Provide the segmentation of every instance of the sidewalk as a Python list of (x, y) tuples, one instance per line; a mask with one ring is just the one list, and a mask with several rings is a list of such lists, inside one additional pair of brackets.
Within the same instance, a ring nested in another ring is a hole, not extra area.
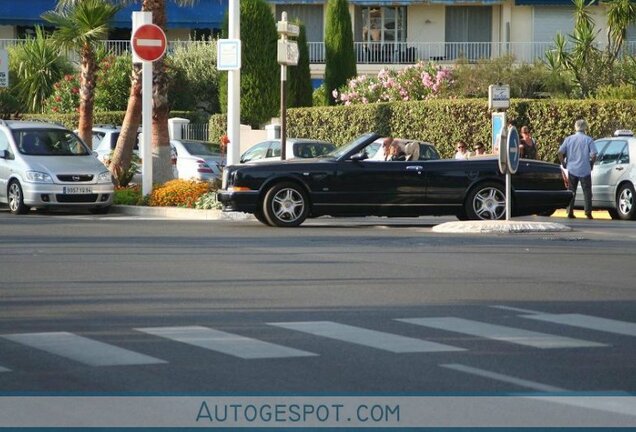
[(235, 212), (229, 212), (225, 213), (220, 210), (204, 210), (187, 208), (173, 207), (158, 207), (142, 206), (120, 205), (115, 205), (111, 207), (111, 213), (135, 216), (166, 218), (170, 218), (186, 220), (249, 220), (254, 218), (250, 214)]

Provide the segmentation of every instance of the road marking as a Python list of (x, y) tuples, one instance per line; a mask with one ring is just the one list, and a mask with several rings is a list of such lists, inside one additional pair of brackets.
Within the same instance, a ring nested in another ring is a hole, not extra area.
[(454, 370), (474, 375), (491, 379), (516, 385), (521, 387), (528, 388), (533, 390), (549, 392), (566, 392), (567, 390), (557, 387), (545, 384), (527, 380), (490, 371), (459, 364), (441, 364), (440, 366), (445, 368)]
[(70, 359), (91, 366), (111, 366), (134, 365), (167, 363), (163, 360), (90, 339), (69, 332), (49, 332), (47, 333), (33, 333), (2, 335), (2, 337), (11, 341)]
[(498, 309), (507, 310), (511, 311), (524, 313), (529, 314), (542, 314), (543, 312), (526, 309), (519, 308), (502, 305), (493, 305), (489, 307)]
[(534, 314), (522, 316), (525, 318), (560, 324), (618, 334), (630, 336), (636, 336), (636, 323), (622, 321), (597, 317), (579, 314)]
[(439, 317), (435, 318), (423, 318), (397, 319), (397, 321), (454, 332), (462, 333), (485, 338), (544, 349), (589, 347), (596, 347), (607, 346), (604, 344), (537, 332), (469, 320), (460, 318), (448, 317)]
[(201, 326), (184, 326), (177, 327), (136, 328), (136, 330), (157, 336), (237, 357), (244, 359), (299, 357), (316, 356), (317, 354), (270, 343)]
[(289, 322), (267, 323), (271, 325), (324, 337), (366, 346), (396, 353), (462, 351), (465, 349), (414, 338), (397, 335), (328, 321), (308, 321), (306, 322)]
[(10, 372), (11, 370), (7, 368), (0, 366), (0, 373), (3, 372)]

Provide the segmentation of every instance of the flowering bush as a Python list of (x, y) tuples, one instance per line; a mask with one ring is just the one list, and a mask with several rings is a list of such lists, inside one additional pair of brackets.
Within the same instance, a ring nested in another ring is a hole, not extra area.
[(163, 185), (154, 188), (150, 195), (149, 202), (149, 206), (173, 206), (193, 208), (198, 199), (203, 195), (211, 191), (211, 184), (206, 182), (185, 180), (176, 179), (167, 182)]
[(349, 80), (348, 84), (333, 92), (336, 101), (348, 105), (352, 104), (417, 100), (422, 100), (436, 96), (452, 82), (451, 70), (438, 68), (433, 65), (420, 62), (399, 71), (383, 69), (378, 73), (377, 77), (370, 77), (365, 75)]
[(53, 85), (53, 93), (45, 100), (44, 109), (46, 113), (71, 113), (76, 112), (79, 108), (80, 99), (79, 92), (80, 88), (79, 79), (79, 74), (66, 74), (64, 78)]

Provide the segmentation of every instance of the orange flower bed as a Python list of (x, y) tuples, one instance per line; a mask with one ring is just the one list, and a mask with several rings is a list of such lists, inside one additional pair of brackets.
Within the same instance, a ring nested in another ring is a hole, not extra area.
[(154, 188), (150, 196), (149, 201), (149, 206), (172, 206), (192, 208), (199, 197), (212, 190), (210, 183), (196, 181), (175, 179), (167, 182), (163, 185)]

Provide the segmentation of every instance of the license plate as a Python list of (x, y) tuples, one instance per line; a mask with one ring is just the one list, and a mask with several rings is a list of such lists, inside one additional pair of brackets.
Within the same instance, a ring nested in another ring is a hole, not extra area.
[(72, 186), (70, 187), (63, 187), (63, 194), (91, 194), (92, 192), (92, 188), (88, 186)]

